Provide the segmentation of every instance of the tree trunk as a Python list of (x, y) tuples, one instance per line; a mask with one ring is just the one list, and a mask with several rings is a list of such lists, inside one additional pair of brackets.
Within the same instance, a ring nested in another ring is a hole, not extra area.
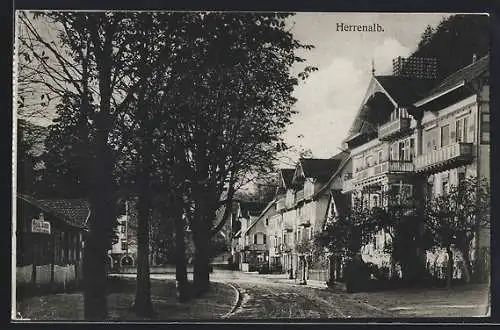
[(446, 250), (448, 255), (447, 272), (447, 278), (446, 285), (448, 289), (451, 289), (452, 285), (453, 275), (453, 252), (451, 248), (447, 246)]
[(86, 238), (85, 243), (83, 257), (83, 270), (84, 274), (83, 278), (84, 292), (84, 317), (86, 320), (99, 321), (104, 320), (107, 316), (106, 271), (106, 262), (107, 254), (106, 250), (102, 248), (102, 241), (95, 235), (90, 235)]
[(187, 302), (189, 299), (188, 285), (187, 272), (187, 267), (185, 251), (185, 236), (184, 232), (185, 228), (184, 224), (184, 220), (180, 214), (176, 214), (175, 223), (176, 250), (176, 278), (177, 298), (179, 302)]
[(140, 194), (138, 202), (138, 220), (137, 243), (137, 281), (135, 302), (133, 308), (137, 316), (143, 316), (148, 317), (154, 314), (151, 298), (150, 268), (149, 263), (149, 232), (150, 200), (146, 194)]
[(326, 283), (333, 284), (336, 280), (336, 275), (335, 275), (337, 271), (337, 257), (333, 256), (335, 255), (331, 255), (328, 257), (329, 271), (329, 275), (328, 282)]
[(114, 207), (109, 207), (116, 204), (114, 197), (111, 176), (106, 169), (110, 163), (108, 158), (105, 158), (100, 167), (95, 167), (95, 182), (100, 182), (100, 186), (89, 191), (91, 212), (87, 225), (89, 230), (85, 235), (83, 259), (84, 312), (84, 316), (86, 320), (104, 320), (107, 316), (107, 294), (106, 290), (107, 280), (106, 268), (107, 252), (111, 246), (111, 235), (113, 231), (115, 218), (115, 212)]
[(461, 255), (462, 255), (463, 263), (462, 270), (465, 277), (465, 281), (466, 283), (470, 283), (472, 278), (473, 273), (472, 272), (472, 266), (469, 253), (470, 252), (469, 250), (465, 248), (466, 249), (460, 249)]
[(194, 294), (198, 297), (206, 293), (209, 289), (209, 280), (210, 264), (209, 255), (210, 243), (208, 227), (205, 222), (203, 218), (198, 220), (199, 222), (195, 228), (196, 228), (193, 233), (195, 248), (193, 281), (194, 283)]

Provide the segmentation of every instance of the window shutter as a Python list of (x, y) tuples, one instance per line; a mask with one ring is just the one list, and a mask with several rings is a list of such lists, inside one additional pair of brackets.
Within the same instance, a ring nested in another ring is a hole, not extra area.
[(474, 142), (475, 138), (475, 120), (474, 116), (472, 116), (469, 121), (468, 136), (468, 142)]

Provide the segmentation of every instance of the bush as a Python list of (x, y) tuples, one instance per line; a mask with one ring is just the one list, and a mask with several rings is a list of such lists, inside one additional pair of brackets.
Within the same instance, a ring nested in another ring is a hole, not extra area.
[(259, 266), (258, 269), (259, 274), (270, 274), (271, 272), (271, 271), (268, 264), (263, 264)]
[(347, 289), (348, 292), (354, 292), (364, 290), (368, 284), (370, 280), (371, 270), (371, 266), (365, 263), (359, 258), (355, 258), (346, 265), (345, 273), (345, 277)]
[(276, 264), (272, 265), (270, 270), (272, 274), (273, 273), (282, 273), (282, 268), (281, 264)]

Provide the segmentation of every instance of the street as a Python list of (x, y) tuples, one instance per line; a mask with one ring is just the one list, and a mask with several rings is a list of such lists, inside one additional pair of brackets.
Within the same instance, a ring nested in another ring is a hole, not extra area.
[[(226, 315), (226, 319), (231, 320), (254, 319), (252, 320), (293, 319), (358, 318), (436, 317), (465, 317), (486, 316), (486, 305), (488, 290), (487, 286), (476, 286), (458, 287), (451, 290), (441, 289), (424, 290), (420, 289), (376, 292), (353, 293), (335, 292), (318, 283), (305, 285), (300, 285), (293, 280), (288, 279), (286, 274), (263, 275), (255, 273), (247, 273), (236, 271), (215, 270), (211, 275), (211, 281), (229, 284), (238, 290), (240, 298), (233, 311)], [(175, 274), (151, 274), (152, 279), (170, 279), (175, 278)], [(119, 276), (136, 276), (133, 274), (123, 274)], [(187, 277), (192, 280), (192, 273)]]

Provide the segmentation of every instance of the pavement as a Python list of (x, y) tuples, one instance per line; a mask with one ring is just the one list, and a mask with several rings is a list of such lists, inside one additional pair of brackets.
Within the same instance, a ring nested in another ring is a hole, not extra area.
[[(489, 289), (487, 285), (472, 285), (457, 287), (451, 290), (441, 289), (421, 289), (391, 290), (379, 292), (363, 293), (347, 293), (340, 290), (331, 290), (324, 283), (317, 281), (308, 281), (307, 285), (301, 285), (297, 280), (290, 280), (286, 274), (268, 274), (248, 273), (237, 271), (215, 270), (210, 277), (211, 281), (229, 284), (238, 291), (239, 298), (233, 311), (223, 317), (229, 320), (261, 320), (306, 319), (388, 318), (441, 317), (481, 317), (488, 316), (488, 310), (487, 301)], [(175, 274), (151, 274), (152, 279), (175, 279)], [(119, 276), (136, 276), (133, 274), (120, 274)], [(188, 274), (188, 279), (192, 279), (192, 274)]]

